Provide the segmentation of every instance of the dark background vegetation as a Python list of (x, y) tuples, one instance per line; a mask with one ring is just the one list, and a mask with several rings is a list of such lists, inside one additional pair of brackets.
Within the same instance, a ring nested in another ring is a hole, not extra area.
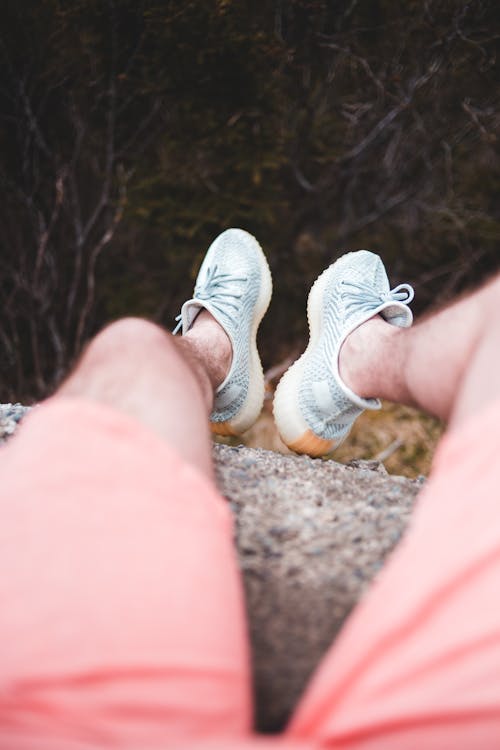
[(146, 315), (170, 327), (182, 301), (190, 296), (197, 267), (210, 241), (227, 226), (242, 226), (256, 235), (267, 252), (275, 279), (275, 296), (261, 334), (264, 363), (268, 367), (282, 360), (305, 339), (304, 307), (309, 285), (320, 271), (346, 249), (368, 247), (380, 253), (391, 269), (391, 282), (414, 282), (420, 311), (476, 283), (500, 266), (498, 244), (500, 231), (499, 84), (500, 4), (495, 0), (163, 0), (3, 0), (0, 33), (0, 400), (40, 398), (53, 388), (90, 335), (106, 322), (124, 314)]

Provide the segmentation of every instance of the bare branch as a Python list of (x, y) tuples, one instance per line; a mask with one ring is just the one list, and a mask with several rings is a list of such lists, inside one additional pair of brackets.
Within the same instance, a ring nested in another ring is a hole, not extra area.
[(112, 239), (117, 227), (123, 216), (124, 209), (126, 202), (126, 186), (124, 181), (120, 187), (120, 200), (114, 212), (111, 224), (106, 230), (98, 242), (94, 245), (88, 261), (87, 270), (87, 296), (80, 312), (76, 334), (75, 351), (79, 351), (82, 343), (87, 319), (94, 303), (95, 289), (95, 269), (98, 258), (104, 248)]
[(412, 81), (408, 92), (402, 101), (385, 115), (362, 141), (340, 158), (338, 162), (344, 162), (356, 158), (363, 153), (372, 142), (398, 117), (400, 113), (407, 109), (412, 101), (414, 94), (426, 84), (433, 77), (440, 67), (440, 62), (434, 61), (429, 67), (425, 74)]
[(36, 256), (34, 282), (35, 288), (38, 284), (38, 278), (43, 263), (46, 250), (50, 237), (60, 212), (64, 197), (64, 190), (65, 170), (62, 170), (57, 177), (55, 188), (55, 200), (49, 224), (42, 233), (39, 240)]
[(340, 52), (356, 62), (363, 68), (368, 78), (372, 81), (381, 97), (388, 93), (382, 82), (375, 74), (366, 59), (354, 53), (348, 48), (342, 46), (332, 42), (325, 42), (319, 46), (333, 49)]

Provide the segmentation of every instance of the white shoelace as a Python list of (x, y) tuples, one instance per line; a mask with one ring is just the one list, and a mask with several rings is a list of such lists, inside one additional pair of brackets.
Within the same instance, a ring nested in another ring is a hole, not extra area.
[(410, 304), (414, 297), (414, 291), (411, 285), (403, 283), (386, 292), (379, 292), (370, 285), (364, 282), (342, 281), (342, 285), (348, 288), (342, 294), (342, 298), (347, 299), (346, 310), (348, 314), (354, 310), (358, 311), (367, 312), (386, 302), (400, 302), (406, 305)]
[[(228, 307), (236, 311), (239, 309), (239, 301), (242, 295), (230, 289), (230, 285), (234, 282), (246, 282), (247, 276), (239, 276), (229, 273), (218, 273), (218, 265), (211, 266), (207, 267), (207, 271), (205, 277), (195, 288), (193, 298), (202, 301), (209, 301), (212, 308), (219, 312), (225, 312)], [(174, 336), (182, 328), (182, 312), (175, 318), (177, 325), (173, 331)]]

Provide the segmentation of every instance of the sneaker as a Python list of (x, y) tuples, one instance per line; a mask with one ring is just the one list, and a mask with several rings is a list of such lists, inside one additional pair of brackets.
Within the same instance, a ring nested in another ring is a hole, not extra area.
[(283, 441), (293, 451), (314, 456), (326, 455), (339, 446), (348, 434), (355, 419), (366, 409), (379, 409), (381, 405), (378, 399), (364, 399), (353, 392), (340, 378), (338, 361), (341, 346), (351, 332), (373, 316), (380, 314), (387, 322), (400, 327), (410, 327), (414, 318), (408, 306), (415, 294), (409, 284), (402, 284), (391, 290), (384, 266), (379, 256), (365, 250), (345, 254), (319, 276), (310, 292), (308, 302), (308, 315), (310, 339), (305, 351), (283, 376), (276, 390), (274, 401), (274, 417)]
[(212, 432), (221, 435), (239, 435), (250, 427), (256, 420), (262, 408), (264, 397), (264, 378), (261, 363), (256, 344), (257, 329), (270, 301), (272, 290), (272, 280), (267, 261), (259, 244), (253, 236), (240, 229), (228, 229), (216, 238), (209, 248), (198, 273), (193, 298), (183, 304), (174, 335), (180, 328), (185, 335), (202, 309), (208, 310), (227, 333), (232, 345), (233, 358), (229, 373), (215, 393), (213, 411), (210, 417)]

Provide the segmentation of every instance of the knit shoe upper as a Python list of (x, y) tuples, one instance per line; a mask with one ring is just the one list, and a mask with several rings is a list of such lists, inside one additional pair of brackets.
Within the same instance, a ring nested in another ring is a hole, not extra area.
[(308, 302), (310, 341), (303, 355), (284, 375), (276, 391), (274, 403), (275, 420), (283, 440), (293, 451), (315, 455), (324, 455), (337, 447), (347, 435), (354, 421), (364, 409), (380, 409), (380, 402), (376, 399), (364, 399), (353, 392), (340, 378), (338, 363), (341, 346), (352, 331), (377, 313), (391, 324), (402, 327), (411, 326), (413, 318), (408, 305), (413, 298), (413, 289), (407, 284), (402, 284), (391, 291), (384, 266), (379, 256), (364, 249), (343, 256), (323, 272), (312, 287)]
[(269, 304), (272, 290), (271, 276), (266, 259), (259, 244), (253, 236), (241, 229), (228, 229), (216, 238), (207, 251), (197, 277), (193, 297), (183, 304), (174, 333), (182, 326), (182, 334), (187, 333), (199, 312), (204, 308), (209, 311), (226, 332), (231, 342), (233, 355), (229, 373), (215, 394), (213, 411), (210, 418), (213, 431), (220, 434), (239, 434), (251, 426), (261, 412), (264, 396), (264, 378), (256, 344), (256, 335), (259, 324)]

